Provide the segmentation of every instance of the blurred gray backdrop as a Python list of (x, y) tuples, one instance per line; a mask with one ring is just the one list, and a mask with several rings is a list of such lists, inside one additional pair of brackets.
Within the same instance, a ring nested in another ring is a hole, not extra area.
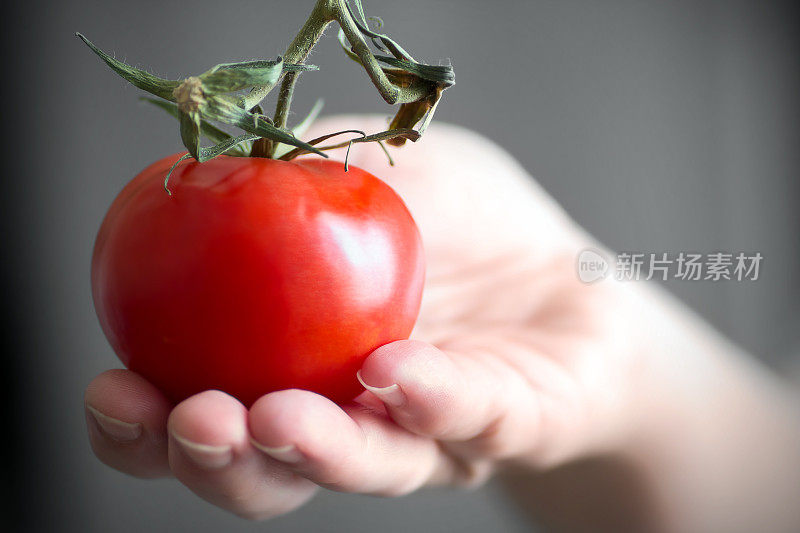
[[(796, 339), (798, 302), (798, 197), (800, 93), (797, 14), (790, 2), (610, 0), (535, 1), (507, 0), (364, 0), (368, 15), (381, 15), (389, 32), (419, 57), (433, 62), (450, 58), (456, 68), (457, 85), (447, 93), (436, 118), (476, 129), (507, 147), (583, 226), (614, 249), (640, 251), (760, 251), (764, 257), (761, 280), (747, 283), (667, 283), (672, 290), (732, 338), (778, 369)], [(85, 434), (81, 393), (94, 374), (119, 364), (98, 327), (89, 293), (89, 265), (92, 243), (103, 214), (120, 188), (149, 162), (181, 149), (176, 122), (136, 100), (140, 93), (117, 78), (72, 35), (78, 30), (121, 59), (173, 78), (199, 72), (218, 62), (279, 55), (309, 12), (313, 1), (61, 1), (18, 4), (5, 18), (6, 90), (15, 94), (5, 101), (6, 131), (22, 134), (25, 142), (5, 145), (7, 170), (3, 185), (5, 330), (12, 365), (6, 375), (13, 449), (3, 501), (10, 506), (5, 518), (25, 531), (261, 531), (284, 532), (525, 531), (530, 528), (494, 485), (476, 492), (428, 491), (394, 501), (326, 493), (301, 510), (263, 525), (241, 521), (200, 501), (174, 481), (141, 481), (116, 473), (93, 459)], [(390, 112), (356, 66), (344, 58), (331, 30), (312, 56), (321, 71), (303, 76), (293, 107), (299, 116), (324, 92), (327, 112)]]

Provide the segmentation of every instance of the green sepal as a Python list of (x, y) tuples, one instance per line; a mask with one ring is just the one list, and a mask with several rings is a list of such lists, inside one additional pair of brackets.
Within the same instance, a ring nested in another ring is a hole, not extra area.
[(210, 69), (199, 77), (202, 82), (205, 95), (210, 96), (238, 91), (249, 87), (262, 86), (271, 86), (275, 85), (283, 73), (314, 70), (319, 70), (315, 65), (295, 64), (285, 64), (280, 57), (275, 60), (262, 60), (219, 64)]
[(302, 63), (284, 63), (281, 56), (274, 60), (254, 60), (239, 62), (223, 63), (217, 65), (207, 72), (213, 72), (217, 70), (263, 69), (269, 68), (277, 64), (281, 65), (284, 72), (290, 72), (313, 71), (319, 70), (319, 66)]
[[(301, 137), (316, 119), (325, 105), (323, 99), (318, 99), (306, 117), (290, 129), (292, 133), (295, 137)], [(291, 149), (287, 144), (279, 143), (276, 148), (273, 155), (274, 158), (278, 159), (285, 154), (291, 151)]]
[[(230, 134), (204, 120), (200, 120), (200, 134), (215, 144), (222, 142), (232, 137)], [(148, 97), (140, 97), (140, 100), (148, 102), (160, 108), (168, 113), (175, 118), (179, 120), (179, 111), (176, 104)], [(243, 151), (241, 155), (245, 155)]]
[(238, 106), (232, 98), (224, 95), (209, 98), (203, 110), (205, 116), (210, 119), (226, 123), (240, 128), (249, 133), (283, 143), (302, 148), (327, 158), (326, 155), (309, 144), (298, 139), (288, 132), (275, 127), (266, 116), (254, 114)]
[(241, 144), (247, 142), (251, 142), (259, 138), (259, 135), (244, 134), (239, 136), (230, 138), (213, 146), (205, 148), (199, 148), (197, 157), (187, 153), (176, 161), (169, 170), (164, 181), (164, 188), (168, 194), (173, 195), (168, 187), (169, 179), (175, 168), (183, 161), (190, 157), (194, 157), (199, 163), (203, 163), (237, 147)]
[[(360, 130), (350, 129), (346, 130), (342, 130), (320, 136), (307, 142), (311, 145), (316, 145), (333, 137), (348, 133), (355, 133), (361, 135), (361, 138), (366, 137), (366, 133)], [(296, 148), (282, 155), (279, 159), (285, 161), (289, 161), (301, 155), (309, 153), (308, 151), (303, 148)], [(327, 150), (347, 145), (351, 143), (351, 141), (347, 141), (338, 145), (334, 145), (320, 148), (323, 150)]]
[[(394, 139), (401, 138), (416, 142), (422, 135), (416, 130), (405, 128), (397, 128), (369, 135), (359, 130), (344, 130), (324, 135), (307, 142), (311, 145), (316, 145), (334, 136), (346, 133), (357, 133), (362, 136), (351, 140), (331, 145), (320, 147), (319, 150), (325, 151), (344, 147), (348, 147), (352, 144), (371, 142), (380, 142)], [(302, 155), (309, 153), (305, 148), (299, 147), (287, 153), (280, 157), (281, 160), (288, 161)]]
[(182, 162), (192, 157), (191, 154), (186, 153), (177, 160), (173, 164), (168, 171), (166, 175), (163, 183), (163, 187), (169, 196), (172, 196), (172, 193), (168, 186), (170, 177), (177, 166)]
[(397, 128), (388, 130), (353, 140), (352, 143), (375, 142), (399, 138), (404, 138), (413, 142), (416, 142), (421, 136), (420, 132), (416, 130), (407, 128)]
[(161, 98), (174, 102), (173, 90), (181, 83), (179, 81), (162, 79), (145, 71), (130, 66), (110, 56), (98, 48), (84, 36), (80, 33), (75, 34), (114, 71), (127, 81), (139, 88)]
[(232, 137), (211, 147), (203, 148), (199, 149), (197, 160), (201, 163), (214, 158), (238, 146), (243, 143), (253, 141), (259, 138), (259, 135), (247, 134), (243, 134), (243, 135)]
[[(274, 60), (260, 60), (218, 64), (199, 76), (203, 86), (203, 92), (207, 96), (238, 91), (250, 87), (274, 85), (283, 73), (314, 70), (318, 70), (317, 66), (302, 64), (285, 64), (281, 58)], [(113, 70), (127, 81), (139, 88), (166, 100), (174, 102), (173, 90), (182, 83), (177, 80), (167, 80), (126, 64), (106, 54), (80, 33), (75, 34)]]
[(198, 152), (199, 148), (200, 126), (200, 114), (198, 111), (188, 112), (179, 112), (180, 130), (182, 142), (187, 149), (190, 155), (199, 160), (199, 156)]

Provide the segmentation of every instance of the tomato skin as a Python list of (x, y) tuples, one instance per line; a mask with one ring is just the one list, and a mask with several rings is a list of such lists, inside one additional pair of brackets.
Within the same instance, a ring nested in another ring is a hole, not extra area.
[(418, 229), (402, 200), (389, 186), (367, 172), (351, 166), (345, 173), (341, 162), (310, 158), (287, 162), (258, 158), (220, 157), (204, 163), (186, 162), (178, 166), (170, 178), (171, 197), (163, 190), (163, 179), (179, 153), (152, 164), (131, 181), (115, 199), (99, 230), (92, 260), (92, 292), (101, 327), (122, 362), (155, 384), (174, 402), (210, 388), (225, 391), (249, 406), (263, 394), (291, 387), (314, 391), (342, 403), (363, 391), (355, 375), (369, 352), (384, 344), (408, 337), (418, 315), (424, 279), (424, 258)]

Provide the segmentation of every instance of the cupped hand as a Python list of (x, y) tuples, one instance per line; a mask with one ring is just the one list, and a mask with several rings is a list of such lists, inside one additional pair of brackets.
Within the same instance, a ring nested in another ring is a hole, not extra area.
[[(204, 499), (241, 516), (260, 520), (293, 510), (308, 500), (319, 486), (339, 491), (389, 496), (404, 494), (427, 485), (475, 486), (505, 462), (517, 462), (541, 469), (621, 446), (629, 431), (635, 367), (623, 292), (610, 283), (582, 284), (575, 273), (575, 262), (580, 249), (594, 245), (512, 158), (485, 138), (453, 126), (434, 124), (419, 142), (391, 152), (397, 164), (390, 168), (378, 146), (353, 145), (349, 161), (385, 179), (404, 199), (420, 227), (426, 252), (427, 278), (421, 313), (412, 340), (398, 341), (379, 348), (368, 357), (358, 376), (368, 390), (351, 404), (340, 407), (322, 396), (295, 389), (263, 395), (249, 410), (231, 396), (219, 391), (205, 391), (174, 406), (152, 385), (130, 370), (112, 370), (99, 375), (88, 387), (85, 398), (91, 444), (98, 458), (115, 469), (140, 477), (174, 476)], [(320, 121), (309, 134), (355, 128), (374, 133), (386, 127), (382, 118), (336, 117)]]

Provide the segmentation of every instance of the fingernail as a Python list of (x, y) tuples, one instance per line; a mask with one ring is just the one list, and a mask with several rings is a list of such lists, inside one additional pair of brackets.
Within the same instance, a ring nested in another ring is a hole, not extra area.
[(296, 446), (292, 444), (280, 447), (267, 447), (252, 438), (250, 438), (252, 445), (269, 456), (277, 460), (288, 463), (299, 463), (303, 458), (302, 453), (298, 450)]
[(222, 468), (228, 465), (232, 462), (233, 456), (232, 447), (229, 445), (223, 445), (217, 446), (198, 443), (176, 434), (175, 432), (171, 432), (172, 438), (180, 445), (182, 450), (190, 459), (203, 468), (212, 469), (217, 469)]
[(93, 407), (86, 405), (86, 408), (92, 416), (104, 434), (114, 440), (121, 442), (130, 442), (139, 438), (142, 433), (142, 424), (125, 422), (109, 416), (102, 413)]
[(406, 401), (406, 396), (400, 388), (398, 384), (394, 384), (384, 387), (374, 387), (364, 382), (359, 369), (357, 373), (357, 378), (364, 388), (376, 396), (386, 404), (395, 407), (403, 405)]

